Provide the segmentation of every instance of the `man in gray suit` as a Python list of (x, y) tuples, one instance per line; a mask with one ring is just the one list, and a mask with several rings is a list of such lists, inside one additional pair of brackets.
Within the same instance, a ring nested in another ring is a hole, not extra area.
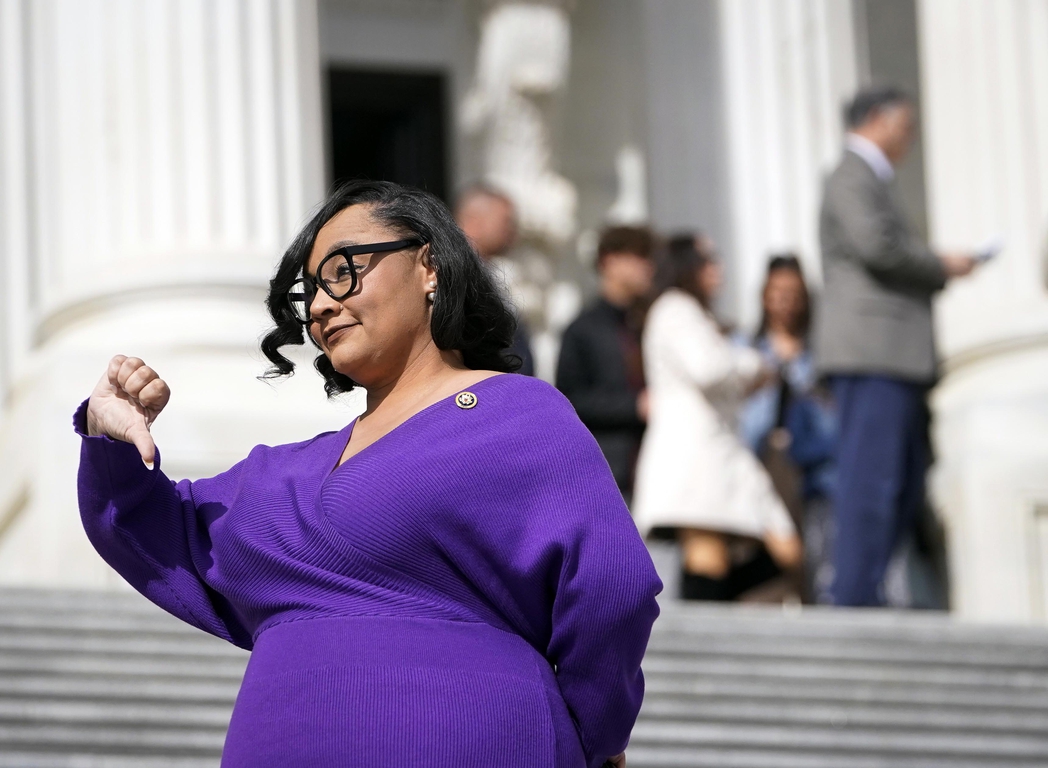
[(816, 325), (815, 350), (819, 371), (829, 375), (841, 421), (837, 452), (838, 479), (834, 505), (836, 524), (834, 602), (840, 605), (883, 605), (883, 578), (894, 547), (911, 523), (924, 497), (924, 479), (928, 463), (925, 396), (936, 375), (931, 299), (949, 279), (971, 273), (976, 261), (967, 254), (935, 254), (914, 236), (903, 215), (893, 187), (894, 169), (906, 156), (915, 134), (915, 109), (906, 94), (891, 88), (862, 90), (846, 108), (846, 152), (826, 182), (819, 223), (825, 286)]

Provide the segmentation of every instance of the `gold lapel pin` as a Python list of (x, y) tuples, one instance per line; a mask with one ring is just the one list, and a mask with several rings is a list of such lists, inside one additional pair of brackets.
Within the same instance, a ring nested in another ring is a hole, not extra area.
[(477, 397), (472, 392), (466, 391), (462, 391), (455, 398), (455, 402), (458, 407), (462, 409), (471, 409), (475, 407), (477, 403)]

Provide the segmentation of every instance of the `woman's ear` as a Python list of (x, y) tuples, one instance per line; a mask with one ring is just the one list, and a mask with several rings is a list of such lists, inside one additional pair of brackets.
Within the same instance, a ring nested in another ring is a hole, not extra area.
[(422, 246), (420, 258), (422, 266), (426, 269), (425, 280), (427, 284), (436, 281), (437, 277), (435, 265), (432, 258), (431, 247), (430, 243), (426, 243)]

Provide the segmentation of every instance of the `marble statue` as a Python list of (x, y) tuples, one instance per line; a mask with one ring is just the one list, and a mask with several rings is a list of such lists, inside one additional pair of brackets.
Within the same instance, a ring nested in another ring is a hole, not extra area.
[(577, 197), (574, 185), (554, 171), (549, 126), (552, 97), (566, 85), (570, 51), (569, 20), (566, 11), (557, 5), (510, 2), (495, 6), (483, 20), (474, 85), (464, 101), (461, 117), (464, 130), (481, 138), (485, 181), (511, 195), (517, 206), (522, 235), (556, 244), (565, 243), (574, 234)]

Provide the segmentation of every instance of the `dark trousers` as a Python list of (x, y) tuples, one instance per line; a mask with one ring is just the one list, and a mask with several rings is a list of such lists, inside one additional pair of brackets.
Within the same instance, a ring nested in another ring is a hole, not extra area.
[(837, 450), (837, 486), (834, 501), (836, 532), (832, 597), (837, 606), (875, 606), (884, 604), (883, 581), (893, 550), (901, 537), (913, 524), (919, 505), (923, 502), (928, 456), (926, 424), (925, 386), (889, 377), (875, 376), (838, 376), (833, 378), (832, 385), (839, 416), (839, 434)]

